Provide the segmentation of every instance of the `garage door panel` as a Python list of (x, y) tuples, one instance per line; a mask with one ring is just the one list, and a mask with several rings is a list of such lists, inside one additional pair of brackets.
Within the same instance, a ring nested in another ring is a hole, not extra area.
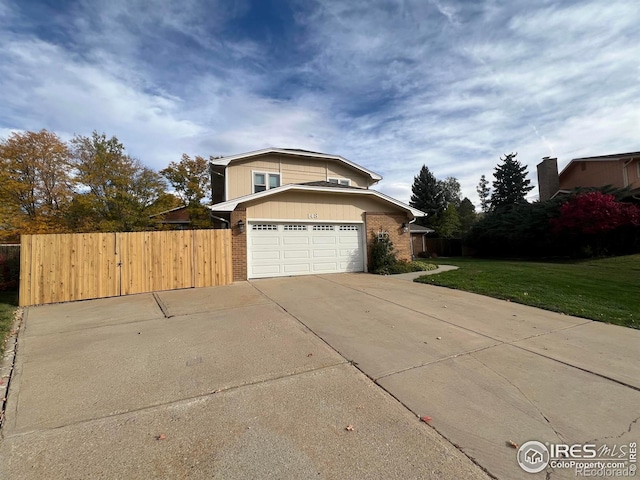
[(273, 222), (267, 225), (263, 223), (256, 224), (249, 219), (248, 237), (249, 257), (248, 274), (249, 278), (315, 274), (320, 273), (355, 272), (364, 270), (364, 250), (362, 232), (363, 225), (357, 224), (326, 224)]
[(338, 253), (335, 249), (317, 249), (313, 251), (313, 258), (318, 258), (337, 257)]
[(288, 274), (291, 275), (295, 274), (308, 273), (310, 272), (310, 265), (307, 263), (303, 264), (296, 264), (284, 265), (283, 271)]
[(325, 273), (330, 271), (332, 272), (338, 270), (338, 262), (328, 262), (326, 263), (314, 263), (313, 266), (314, 271), (318, 272), (322, 272)]
[(311, 238), (314, 245), (319, 245), (336, 244), (336, 238), (332, 236), (331, 237), (327, 236), (315, 236)]
[(283, 245), (299, 245), (303, 244), (308, 245), (309, 243), (309, 238), (305, 236), (297, 237), (292, 236), (290, 237), (288, 236), (283, 238)]
[(280, 265), (255, 265), (252, 270), (253, 273), (257, 275), (270, 276), (277, 276), (281, 271)]
[(257, 236), (253, 235), (252, 237), (251, 244), (256, 246), (263, 245), (273, 246), (274, 245), (280, 245), (280, 238), (273, 235), (273, 232), (261, 232), (265, 236)]
[(281, 251), (257, 251), (253, 250), (251, 256), (251, 258), (255, 260), (279, 260), (281, 256)]
[(284, 253), (284, 258), (287, 259), (298, 259), (302, 258), (306, 259), (310, 257), (310, 252), (307, 250), (286, 250), (282, 253)]

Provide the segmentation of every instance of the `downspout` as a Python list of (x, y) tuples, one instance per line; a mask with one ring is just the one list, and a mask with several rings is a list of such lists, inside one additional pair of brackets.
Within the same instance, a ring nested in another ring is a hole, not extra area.
[(227, 224), (227, 229), (230, 228), (230, 221), (223, 218), (217, 216), (212, 213), (210, 213), (210, 217), (220, 221)]

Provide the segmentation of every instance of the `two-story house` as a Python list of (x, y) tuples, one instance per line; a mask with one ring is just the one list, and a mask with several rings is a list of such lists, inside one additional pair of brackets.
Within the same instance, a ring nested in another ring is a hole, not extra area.
[(559, 194), (567, 193), (577, 188), (598, 187), (611, 186), (617, 188), (629, 187), (633, 190), (640, 189), (640, 152), (625, 153), (572, 159), (559, 174), (558, 171), (557, 159), (547, 157), (537, 166), (540, 200), (544, 201)]
[(375, 238), (380, 235), (389, 236), (400, 259), (411, 260), (409, 224), (425, 213), (370, 188), (383, 178), (379, 175), (340, 156), (300, 150), (270, 148), (211, 160), (212, 192), (212, 216), (224, 228), (232, 228), (232, 243), (234, 280), (266, 277), (367, 271), (368, 251)]

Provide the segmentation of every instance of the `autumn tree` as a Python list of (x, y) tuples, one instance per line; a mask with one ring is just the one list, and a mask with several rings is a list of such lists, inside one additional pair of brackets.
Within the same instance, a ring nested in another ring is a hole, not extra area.
[(13, 236), (23, 233), (43, 233), (64, 231), (64, 216), (72, 198), (74, 182), (68, 146), (55, 134), (44, 129), (38, 132), (13, 133), (6, 139), (0, 139), (0, 203), (4, 219), (3, 229), (5, 234)]
[(175, 191), (176, 195), (187, 205), (198, 204), (211, 197), (211, 184), (209, 174), (209, 161), (197, 155), (193, 159), (186, 154), (183, 154), (180, 162), (172, 162), (164, 169), (159, 173), (166, 178)]
[(164, 193), (166, 185), (160, 175), (127, 154), (124, 147), (116, 137), (107, 138), (105, 134), (99, 134), (94, 131), (91, 137), (76, 135), (71, 141), (73, 161), (77, 172), (77, 180), (80, 186), (79, 194), (74, 198), (70, 214), (70, 223), (75, 230), (94, 231), (128, 231), (144, 229), (148, 226), (150, 209)]
[(185, 154), (183, 154), (180, 162), (171, 162), (168, 167), (160, 171), (160, 174), (164, 176), (188, 210), (192, 228), (205, 228), (211, 226), (210, 213), (209, 209), (203, 205), (203, 201), (210, 202), (211, 196), (211, 182), (209, 174), (209, 161), (199, 156), (192, 158)]
[(526, 178), (528, 173), (526, 165), (523, 165), (516, 159), (517, 153), (505, 154), (505, 158), (500, 159), (503, 163), (495, 168), (494, 174), (495, 180), (493, 183), (493, 192), (491, 196), (491, 209), (495, 210), (501, 207), (519, 204), (526, 203), (526, 194), (535, 187), (530, 185), (531, 181)]
[(486, 175), (482, 175), (476, 190), (478, 194), (480, 202), (482, 212), (485, 213), (489, 211), (490, 203), (490, 193), (489, 183), (485, 176)]

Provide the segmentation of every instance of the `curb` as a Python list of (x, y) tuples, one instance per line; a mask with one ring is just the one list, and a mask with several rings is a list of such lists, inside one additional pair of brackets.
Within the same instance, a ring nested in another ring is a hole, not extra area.
[(0, 430), (4, 424), (6, 403), (7, 403), (8, 392), (14, 368), (18, 342), (17, 343), (18, 334), (22, 324), (23, 316), (23, 308), (18, 308), (14, 314), (14, 318), (11, 329), (5, 340), (4, 347), (4, 353), (0, 363)]

